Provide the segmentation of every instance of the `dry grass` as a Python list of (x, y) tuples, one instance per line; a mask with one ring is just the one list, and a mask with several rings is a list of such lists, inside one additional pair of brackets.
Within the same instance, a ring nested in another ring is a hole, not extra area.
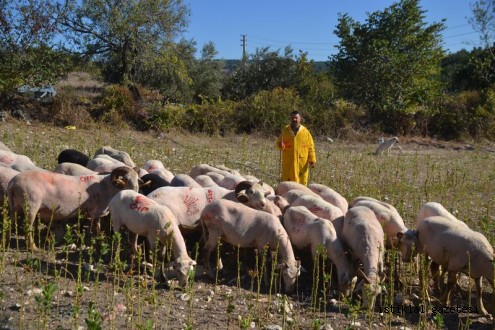
[(106, 84), (94, 78), (91, 74), (84, 72), (70, 72), (67, 76), (67, 78), (59, 81), (55, 87), (57, 91), (65, 91), (72, 90), (76, 92), (80, 97), (92, 99), (101, 95), (101, 93), (106, 85)]

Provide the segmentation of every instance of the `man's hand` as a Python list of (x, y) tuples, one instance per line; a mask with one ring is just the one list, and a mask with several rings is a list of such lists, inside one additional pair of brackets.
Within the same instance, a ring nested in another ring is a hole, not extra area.
[(279, 147), (283, 150), (285, 149), (285, 144), (282, 139), (279, 143)]
[(313, 162), (309, 162), (309, 166), (312, 168), (316, 167), (315, 166), (315, 163)]

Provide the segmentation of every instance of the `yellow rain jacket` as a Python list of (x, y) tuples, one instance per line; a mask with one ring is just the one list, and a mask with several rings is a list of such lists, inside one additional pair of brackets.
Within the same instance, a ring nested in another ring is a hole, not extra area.
[[(316, 164), (316, 155), (312, 136), (307, 128), (301, 125), (296, 135), (295, 136), (289, 124), (283, 130), (277, 141), (277, 146), (282, 152), (282, 170), (281, 181), (294, 181), (303, 184), (307, 186), (309, 174), (309, 163), (312, 162)], [(284, 149), (280, 148), (280, 143), (282, 140), (284, 144)]]

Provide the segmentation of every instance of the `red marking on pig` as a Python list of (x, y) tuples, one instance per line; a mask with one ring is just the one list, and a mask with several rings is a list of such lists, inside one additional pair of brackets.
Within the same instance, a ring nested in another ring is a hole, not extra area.
[[(191, 216), (189, 215), (193, 215), (199, 212), (199, 208), (197, 204), (197, 203), (199, 199), (194, 197), (190, 197), (189, 194), (187, 194), (184, 199), (184, 201), (183, 201), (187, 209), (186, 211), (186, 215)], [(192, 188), (188, 189), (191, 190)]]
[(80, 182), (87, 183), (88, 183), (94, 179), (95, 177), (94, 175), (90, 175), (88, 176), (82, 176), (79, 178)]
[(48, 185), (52, 185), (56, 184), (55, 181), (57, 176), (61, 175), (59, 174), (48, 172), (38, 172), (37, 174), (38, 178), (40, 178), (44, 184), (41, 185), (43, 185), (42, 189), (46, 188), (43, 186)]
[(212, 190), (210, 189), (208, 189), (207, 192), (207, 202), (210, 203), (213, 201), (214, 201), (214, 194)]
[(9, 164), (13, 163), (14, 159), (11, 157), (7, 155), (2, 155), (4, 156), (0, 157), (0, 163)]
[(134, 204), (133, 202), (130, 206), (130, 209), (139, 211), (140, 212), (145, 212), (149, 210), (152, 204), (151, 200), (147, 198), (144, 196), (139, 195), (135, 197)]
[(321, 211), (323, 210), (319, 207), (317, 206), (313, 206), (308, 209), (313, 213), (315, 213)]
[(301, 216), (296, 220), (296, 222), (292, 228), (291, 229), (292, 232), (296, 234), (300, 232), (302, 228), (306, 223), (305, 217)]

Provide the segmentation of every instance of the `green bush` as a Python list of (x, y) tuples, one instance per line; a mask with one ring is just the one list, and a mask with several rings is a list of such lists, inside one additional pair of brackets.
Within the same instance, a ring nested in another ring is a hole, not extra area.
[(201, 105), (192, 104), (187, 107), (183, 117), (182, 126), (185, 129), (191, 132), (197, 132), (206, 133), (211, 135), (216, 134), (221, 134), (223, 135), (230, 132), (234, 132), (235, 124), (233, 118), (234, 107), (236, 103), (232, 101), (212, 100), (203, 97), (203, 101)]
[(302, 101), (295, 90), (291, 89), (276, 88), (270, 91), (262, 91), (253, 95), (244, 101), (239, 103), (234, 114), (236, 126), (239, 133), (250, 133), (254, 131), (269, 133), (274, 133), (279, 132), (284, 125), (288, 124), (290, 112), (297, 110), (303, 111), (305, 109), (301, 109)]
[(466, 91), (455, 95), (442, 97), (441, 101), (435, 114), (432, 116), (429, 127), (429, 135), (436, 136), (449, 140), (467, 138), (467, 137), (478, 138), (485, 137), (490, 138), (495, 136), (495, 113), (490, 100), (493, 92), (489, 90), (485, 93), (477, 91)]
[(319, 106), (315, 104), (308, 106), (306, 110), (303, 110), (307, 124), (316, 135), (324, 135), (332, 137), (336, 137), (340, 135), (343, 130), (361, 130), (360, 122), (365, 113), (361, 107), (345, 100), (341, 99), (337, 99), (329, 106)]
[(162, 105), (161, 102), (154, 102), (145, 107), (145, 111), (148, 115), (146, 122), (148, 128), (157, 129), (161, 131), (165, 131), (171, 128), (178, 127), (183, 127), (184, 125), (186, 109), (185, 106), (173, 104), (168, 104)]
[(484, 99), (485, 97), (484, 104), (483, 110), (484, 110), (483, 114), (485, 118), (483, 122), (483, 136), (490, 139), (495, 139), (495, 85), (486, 90), (484, 94)]
[(108, 112), (115, 111), (125, 120), (131, 120), (135, 119), (135, 102), (131, 91), (127, 87), (119, 85), (110, 85), (104, 89), (102, 94), (102, 98), (100, 102), (101, 110), (103, 114)]
[(108, 124), (107, 127), (112, 127), (117, 129), (122, 128), (128, 129), (129, 127), (129, 122), (122, 117), (121, 113), (114, 109), (111, 110), (106, 112), (100, 117), (100, 122), (107, 124)]

